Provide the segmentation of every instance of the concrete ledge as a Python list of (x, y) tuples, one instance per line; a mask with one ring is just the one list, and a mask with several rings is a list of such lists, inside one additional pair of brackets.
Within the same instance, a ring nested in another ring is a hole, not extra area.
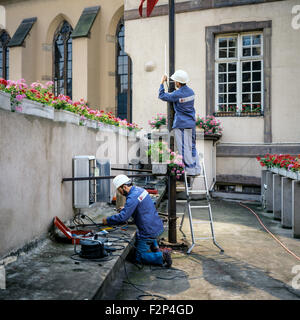
[[(120, 271), (123, 261), (126, 257), (131, 247), (129, 243), (123, 241), (125, 248), (114, 252), (109, 261), (97, 262), (93, 262), (86, 259), (82, 261), (73, 260), (71, 257), (74, 253), (74, 245), (67, 243), (61, 243), (55, 242), (47, 238), (42, 241), (37, 247), (26, 253), (20, 253), (16, 260), (5, 266), (6, 276), (6, 290), (0, 290), (0, 300), (89, 300), (102, 297), (111, 283), (116, 277), (120, 277)], [(126, 233), (128, 239), (134, 241), (136, 227), (130, 224)], [(113, 213), (112, 207), (104, 207), (105, 215)], [(117, 230), (112, 233), (115, 237), (125, 233)], [(102, 220), (102, 216), (98, 216), (97, 222)], [(80, 252), (80, 246), (78, 245), (76, 250)]]

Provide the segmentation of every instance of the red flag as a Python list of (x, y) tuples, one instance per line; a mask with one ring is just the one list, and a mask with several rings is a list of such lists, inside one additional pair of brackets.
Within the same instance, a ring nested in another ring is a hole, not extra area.
[[(151, 15), (152, 11), (157, 3), (159, 1), (157, 0), (147, 0), (147, 16), (148, 18)], [(141, 18), (142, 16), (143, 4), (146, 0), (141, 0), (141, 2), (139, 7), (139, 11)]]

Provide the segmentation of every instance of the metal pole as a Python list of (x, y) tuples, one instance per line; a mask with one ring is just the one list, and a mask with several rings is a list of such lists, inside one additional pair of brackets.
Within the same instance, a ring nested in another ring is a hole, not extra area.
[[(169, 224), (168, 237), (170, 243), (177, 243), (176, 217), (176, 176), (168, 176), (168, 210)], [(169, 0), (169, 77), (175, 72), (175, 0)], [(168, 103), (168, 115), (167, 113), (168, 121), (168, 127), (169, 133), (171, 133), (174, 117), (174, 112), (173, 103)], [(170, 149), (174, 152), (174, 136), (170, 135)], [(170, 81), (169, 86), (169, 92), (175, 91), (175, 83)]]
[[(113, 179), (117, 176), (92, 176), (88, 177), (80, 177), (64, 178), (62, 179), (62, 183), (64, 182), (75, 181), (79, 181), (96, 180), (109, 179)], [(166, 176), (166, 174), (134, 174), (132, 175), (126, 175), (130, 178), (151, 177), (158, 176)]]

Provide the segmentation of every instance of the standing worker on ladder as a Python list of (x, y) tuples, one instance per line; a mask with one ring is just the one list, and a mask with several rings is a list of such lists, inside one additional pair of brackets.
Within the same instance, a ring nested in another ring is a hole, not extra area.
[(176, 144), (179, 154), (182, 155), (185, 168), (186, 174), (190, 176), (195, 176), (200, 174), (201, 170), (199, 162), (199, 157), (196, 150), (196, 121), (194, 105), (194, 97), (195, 99), (194, 91), (185, 84), (189, 81), (188, 74), (182, 70), (178, 70), (170, 77), (175, 83), (175, 87), (178, 89), (170, 93), (165, 93), (164, 84), (169, 78), (165, 75), (163, 76), (161, 82), (159, 90), (159, 99), (173, 103), (175, 112), (175, 115), (172, 129), (174, 130)]

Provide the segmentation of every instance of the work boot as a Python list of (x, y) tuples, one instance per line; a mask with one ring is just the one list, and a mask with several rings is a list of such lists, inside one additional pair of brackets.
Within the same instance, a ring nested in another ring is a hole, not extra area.
[(167, 268), (170, 268), (172, 264), (172, 260), (171, 255), (169, 251), (164, 251), (162, 252), (163, 254), (163, 266)]
[(164, 248), (159, 248), (158, 251), (163, 252), (167, 252), (171, 253), (172, 252), (172, 248), (168, 248), (166, 247)]

